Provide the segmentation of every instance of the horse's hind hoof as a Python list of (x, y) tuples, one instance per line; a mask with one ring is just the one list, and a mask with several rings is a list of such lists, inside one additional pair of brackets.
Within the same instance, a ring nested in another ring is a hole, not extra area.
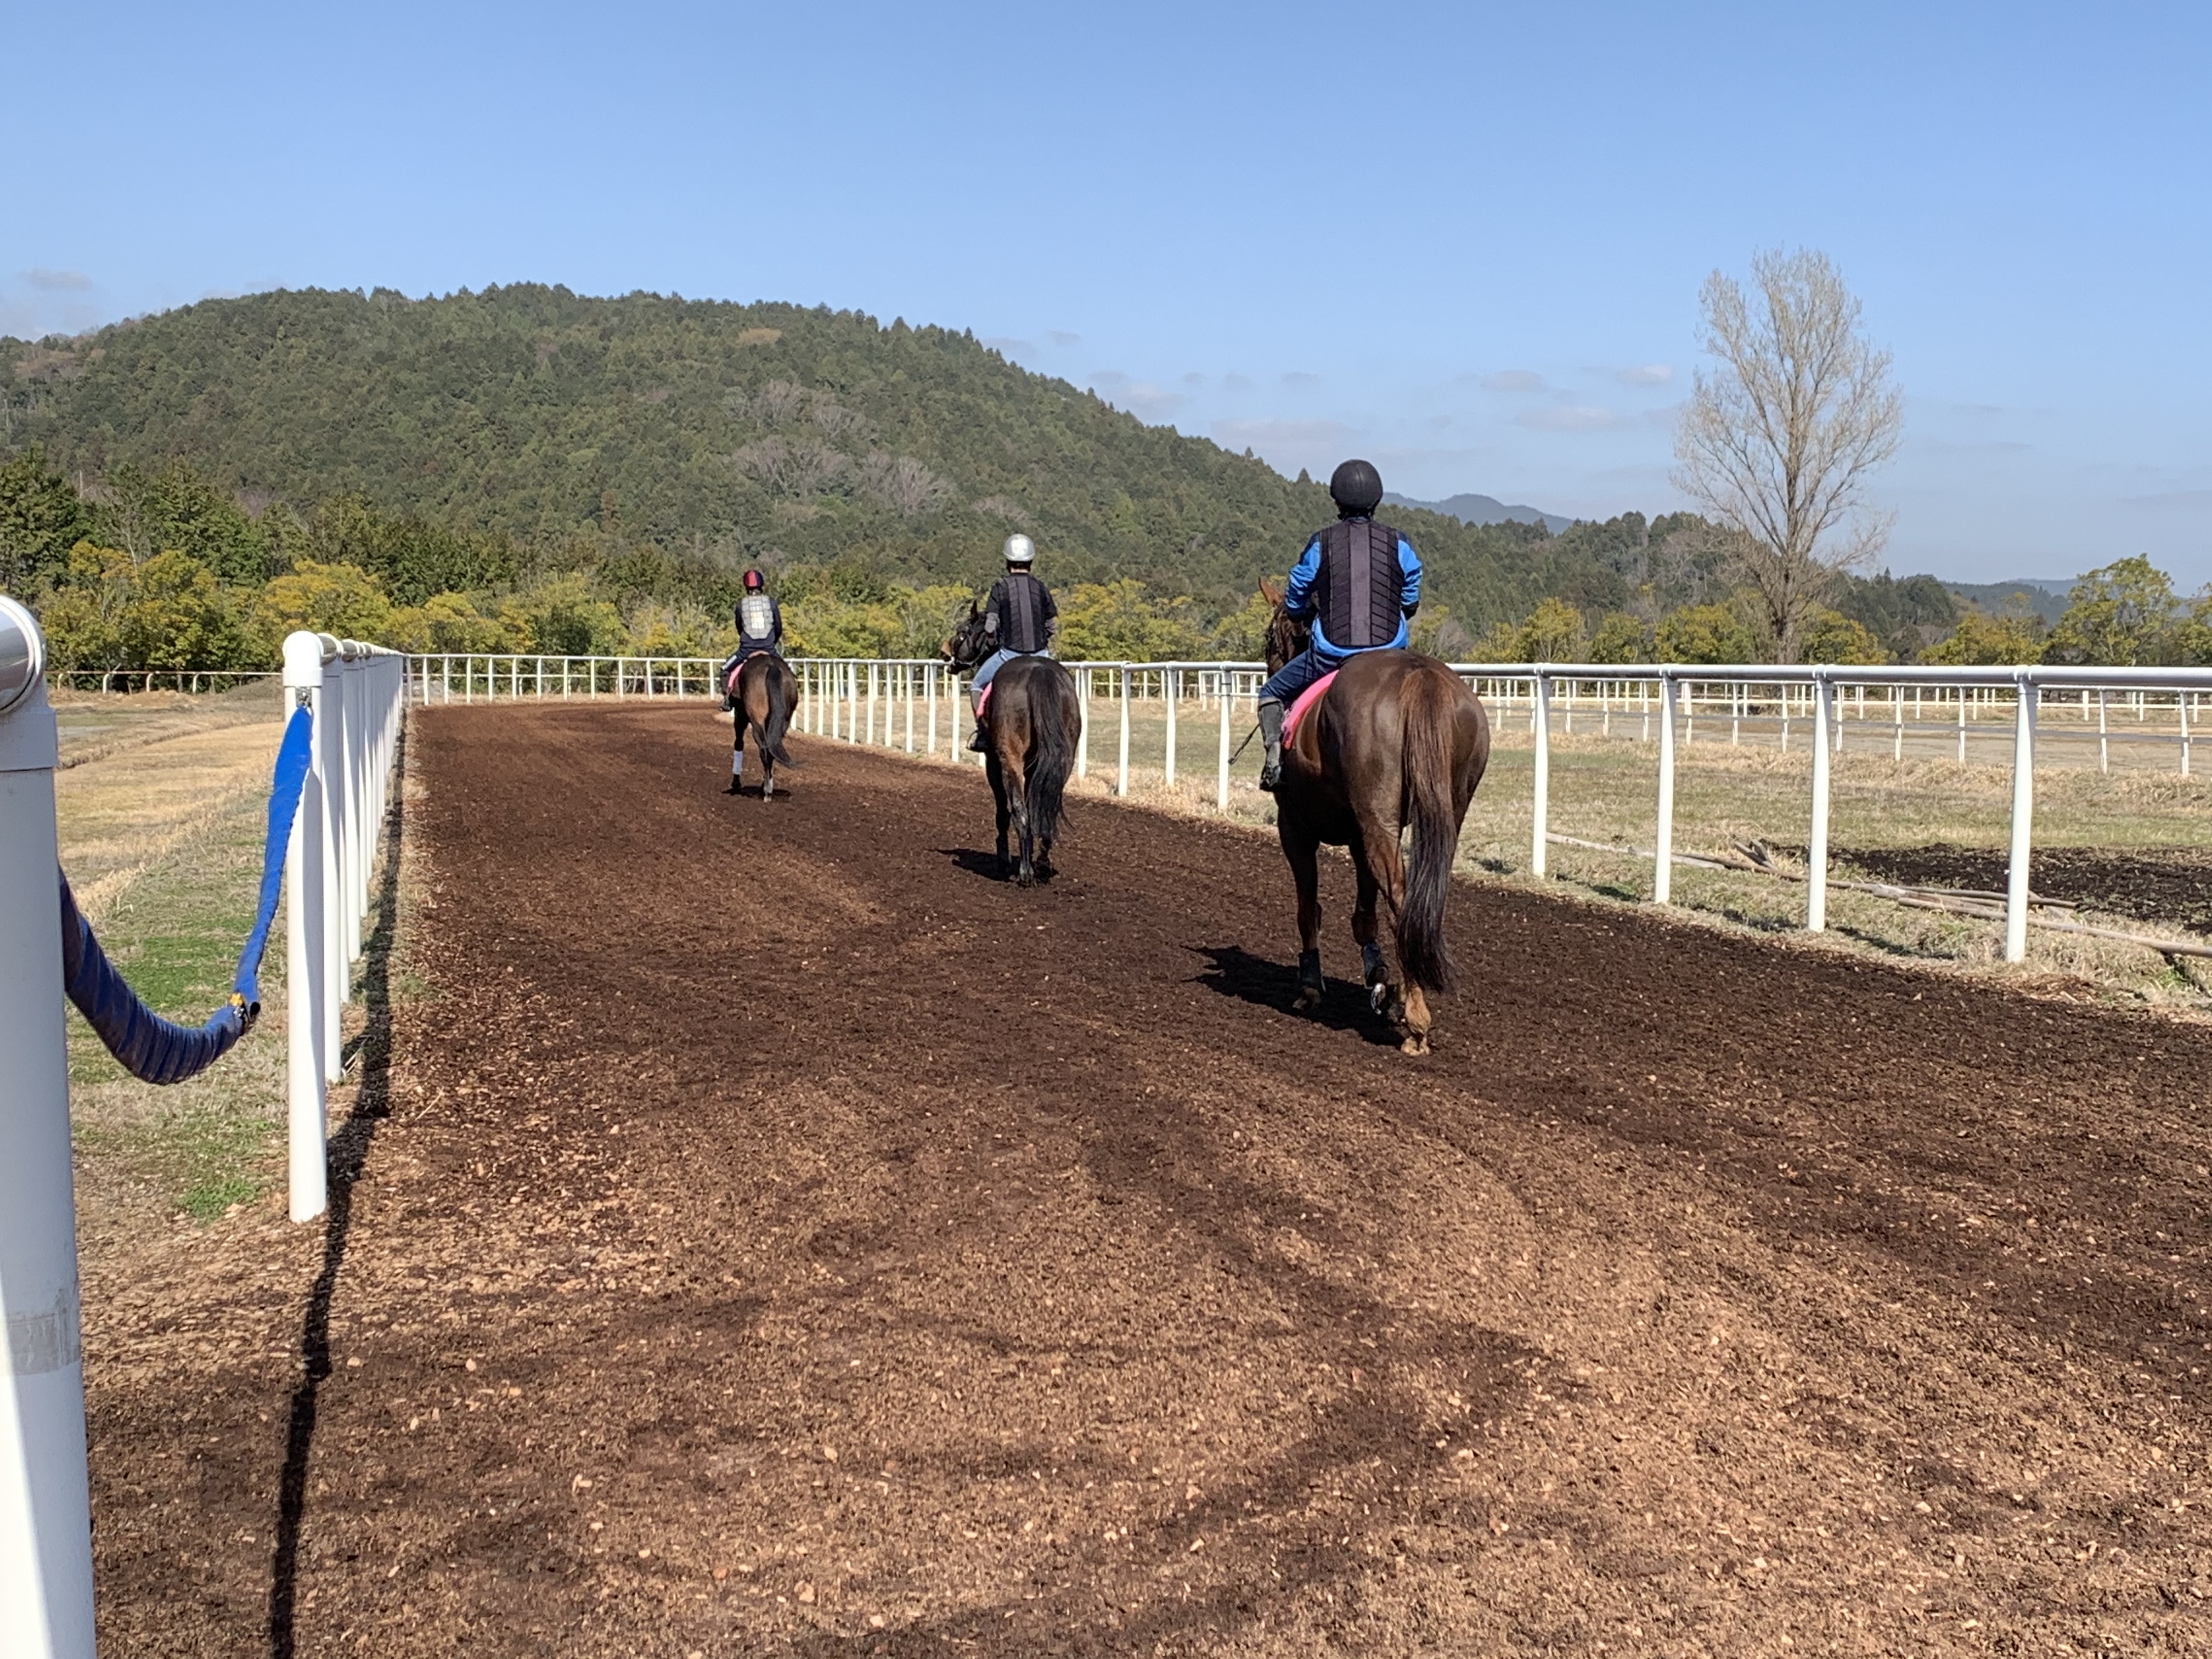
[(1431, 1051), (1426, 1036), (1419, 1034), (1408, 1034), (1400, 1044), (1401, 1052), (1411, 1055), (1426, 1054)]
[(1323, 994), (1322, 989), (1310, 986), (1301, 986), (1297, 993), (1292, 1006), (1293, 1011), (1303, 1013), (1316, 1011), (1322, 1005)]

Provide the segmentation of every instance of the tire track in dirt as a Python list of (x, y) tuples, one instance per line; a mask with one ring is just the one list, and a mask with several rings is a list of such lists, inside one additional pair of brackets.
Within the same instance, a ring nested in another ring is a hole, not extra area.
[[(2057, 1640), (2183, 1652), (2207, 1639), (2203, 1540), (2208, 1034), (1493, 886), (1458, 888), (1450, 923), (1470, 988), (1443, 1006), (1432, 1057), (1400, 1056), (1346, 985), (1316, 1020), (1291, 1018), (1290, 883), (1272, 843), (1232, 828), (1078, 800), (1057, 883), (1024, 893), (976, 873), (990, 806), (979, 776), (804, 740), (787, 801), (721, 796), (720, 728), (694, 709), (598, 708), (418, 712), (412, 830), (425, 872), (412, 964), (431, 990), (396, 1015), (392, 1110), (356, 1190), (309, 1484), (297, 1597), (300, 1648), (413, 1654), (462, 1642), (512, 1653), (1720, 1652), (2043, 1650)], [(174, 1498), (113, 1473), (162, 1434), (144, 1383), (96, 1394), (104, 1517)], [(149, 1547), (102, 1558), (111, 1602), (161, 1594), (167, 1568)], [(1327, 961), (1350, 969), (1348, 870), (1328, 872)], [(215, 1612), (168, 1650), (236, 1650)], [(236, 1445), (237, 1481), (250, 1488), (266, 1449)]]

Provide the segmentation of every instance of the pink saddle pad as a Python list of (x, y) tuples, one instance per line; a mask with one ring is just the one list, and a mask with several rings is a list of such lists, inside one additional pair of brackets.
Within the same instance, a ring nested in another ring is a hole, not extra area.
[(1286, 713), (1282, 738), (1286, 745), (1293, 739), (1299, 721), (1328, 690), (1336, 677), (1336, 671), (1330, 671), (1297, 696)]
[(975, 717), (979, 724), (984, 720), (995, 684), (994, 681), (986, 684), (976, 699), (975, 706)]

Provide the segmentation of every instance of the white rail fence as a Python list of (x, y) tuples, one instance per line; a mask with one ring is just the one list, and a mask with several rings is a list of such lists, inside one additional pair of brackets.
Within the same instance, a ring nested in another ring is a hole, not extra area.
[[(1455, 664), (1507, 732), (1522, 723), (1534, 746), (1531, 872), (1547, 873), (1549, 780), (1552, 732), (1657, 744), (1653, 860), (1653, 901), (1671, 902), (1677, 750), (1698, 739), (1807, 747), (1813, 755), (1805, 926), (1816, 933), (1826, 926), (1831, 757), (1850, 748), (1965, 761), (1998, 747), (2014, 771), (2005, 918), (2007, 960), (2023, 959), (2027, 927), (2034, 770), (2038, 757), (2111, 770), (2116, 753), (2141, 764), (2163, 753), (2186, 778), (2212, 687), (2212, 668), (1805, 666), (1672, 665)], [(1212, 730), (1214, 805), (1228, 809), (1231, 756), (1266, 668), (1251, 662), (1075, 662), (1083, 718), (1076, 773), (1089, 775), (1095, 705), (1104, 696), (1115, 720), (1114, 793), (1130, 792), (1133, 708), (1157, 703), (1164, 723), (1164, 781), (1176, 783), (1189, 703)], [(796, 729), (816, 735), (960, 762), (965, 730), (960, 678), (934, 659), (792, 659), (804, 691)], [(410, 658), (410, 690), (417, 702), (714, 695), (714, 660), (495, 656)]]
[[(38, 1659), (92, 1659), (94, 1648), (88, 1498), (68, 1085), (54, 785), (59, 732), (46, 693), (42, 640), (28, 611), (0, 596), (0, 1304), (7, 1340), (0, 1353), (0, 1653)], [(378, 647), (300, 632), (286, 640), (283, 678), (289, 702), (312, 709), (308, 766), (286, 853), (290, 1214), (303, 1222), (326, 1207), (325, 1085), (342, 1075), (340, 1014), (362, 948), (372, 864), (405, 703), (405, 658)]]
[(371, 878), (406, 704), (406, 657), (386, 648), (301, 630), (285, 640), (283, 678), (288, 703), (313, 711), (312, 763), (292, 831), (286, 860), (289, 1187), (290, 1218), (302, 1223), (322, 1213), (327, 1204), (326, 1087), (343, 1076), (342, 1011), (356, 997), (352, 969), (365, 949), (362, 927), (370, 908)]

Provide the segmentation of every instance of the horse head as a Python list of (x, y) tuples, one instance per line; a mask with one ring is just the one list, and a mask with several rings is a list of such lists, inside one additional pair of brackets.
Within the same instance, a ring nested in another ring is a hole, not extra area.
[(1263, 580), (1260, 586), (1261, 595), (1273, 607), (1267, 630), (1265, 653), (1270, 673), (1279, 671), (1289, 660), (1307, 648), (1310, 642), (1310, 623), (1289, 616), (1283, 591)]
[(958, 621), (943, 648), (942, 655), (957, 672), (966, 672), (978, 665), (989, 653), (988, 636), (982, 615), (975, 601), (971, 599), (969, 614)]

